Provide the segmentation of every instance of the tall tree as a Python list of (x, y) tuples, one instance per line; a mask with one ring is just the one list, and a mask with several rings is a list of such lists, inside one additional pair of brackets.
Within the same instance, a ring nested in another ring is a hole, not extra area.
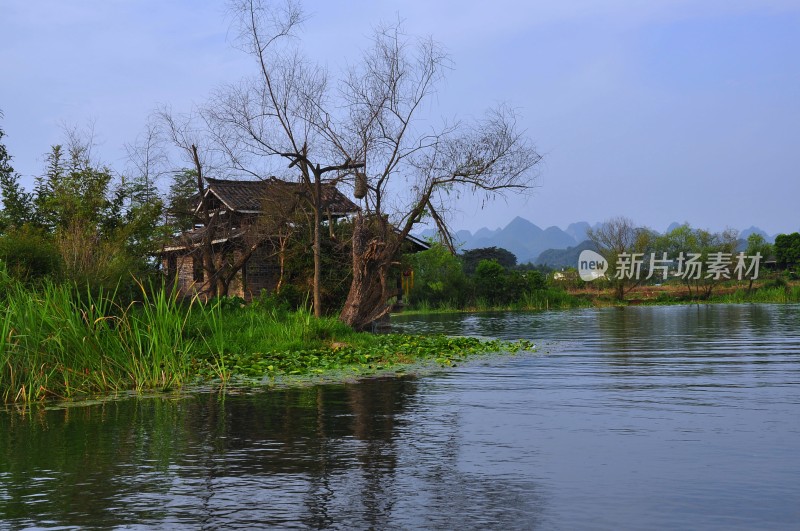
[(131, 199), (134, 204), (153, 204), (160, 200), (160, 195), (158, 187), (158, 181), (166, 172), (168, 157), (165, 151), (165, 143), (162, 137), (162, 131), (156, 121), (150, 119), (144, 129), (133, 144), (126, 144), (125, 147), (130, 165), (128, 172), (131, 176), (129, 185)]
[(206, 118), (218, 128), (216, 137), (225, 148), (233, 167), (259, 178), (276, 173), (263, 167), (276, 167), (268, 160), (281, 159), (293, 169), (305, 189), (304, 199), (313, 214), (313, 252), (314, 270), (312, 286), (314, 314), (322, 315), (322, 241), (324, 216), (323, 185), (337, 182), (346, 174), (364, 167), (363, 159), (350, 156), (342, 148), (333, 124), (327, 72), (304, 58), (295, 44), (294, 38), (305, 17), (298, 3), (290, 1), (278, 6), (259, 0), (232, 0), (230, 4), (235, 15), (241, 49), (254, 58), (257, 74), (220, 92), (205, 112)]
[(168, 232), (171, 236), (191, 230), (194, 226), (196, 216), (194, 210), (196, 206), (198, 190), (197, 185), (197, 170), (185, 169), (174, 173), (169, 188), (166, 200), (166, 224)]
[(427, 123), (423, 108), (431, 99), (450, 64), (449, 58), (437, 43), (429, 39), (415, 41), (405, 35), (399, 26), (377, 28), (373, 36), (373, 45), (365, 54), (359, 67), (350, 71), (345, 83), (345, 105), (349, 112), (342, 147), (353, 152), (352, 158), (367, 160), (364, 214), (356, 220), (353, 239), (353, 279), (349, 295), (340, 318), (355, 328), (363, 328), (390, 312), (388, 301), (396, 292), (388, 277), (404, 240), (421, 220), (427, 219), (436, 224), (445, 243), (453, 251), (447, 214), (460, 194), (482, 195), (487, 199), (509, 192), (525, 192), (534, 185), (534, 168), (542, 158), (517, 126), (517, 115), (512, 109), (503, 106), (487, 111), (483, 118), (473, 122), (444, 123), (434, 128)]
[(93, 136), (91, 132), (68, 128), (64, 145), (54, 145), (47, 157), (47, 163), (44, 175), (37, 177), (33, 202), (35, 209), (33, 216), (34, 225), (54, 241), (63, 261), (64, 274), (69, 278), (97, 286), (115, 286), (120, 282), (129, 282), (131, 273), (142, 274), (152, 266), (152, 238), (161, 209), (158, 201), (146, 204), (135, 197), (135, 191), (124, 176), (116, 174), (110, 167), (97, 161), (92, 154)]
[(501, 106), (473, 123), (444, 123), (431, 130), (424, 121), (423, 107), (430, 101), (451, 60), (433, 40), (415, 40), (404, 35), (399, 25), (378, 28), (360, 63), (344, 73), (338, 84), (329, 82), (329, 72), (303, 57), (297, 38), (304, 16), (299, 4), (290, 1), (278, 6), (261, 0), (234, 0), (230, 3), (235, 13), (240, 47), (255, 59), (257, 74), (218, 92), (203, 114), (233, 167), (259, 177), (277, 173), (275, 161), (281, 159), (305, 186), (305, 199), (313, 211), (314, 305), (316, 315), (322, 312), (320, 295), (322, 223), (325, 217), (321, 192), (325, 183), (350, 183), (364, 211), (355, 221), (353, 240), (353, 280), (340, 318), (358, 329), (387, 314), (390, 308), (388, 301), (396, 292), (396, 283), (388, 280), (390, 268), (397, 263), (400, 247), (415, 225), (425, 218), (433, 220), (452, 249), (446, 217), (452, 202), (460, 193), (495, 195), (529, 189), (533, 183), (532, 170), (541, 158), (517, 127), (515, 111)]
[(16, 173), (10, 163), (11, 159), (6, 147), (2, 140), (5, 135), (4, 131), (0, 127), (0, 191), (3, 207), (0, 213), (0, 233), (10, 228), (18, 228), (31, 221), (32, 211), (32, 195), (24, 190), (19, 181), (21, 176)]

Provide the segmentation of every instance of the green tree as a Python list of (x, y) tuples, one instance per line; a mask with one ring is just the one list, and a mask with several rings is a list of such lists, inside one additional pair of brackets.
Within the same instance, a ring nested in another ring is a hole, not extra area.
[(687, 288), (690, 296), (697, 296), (708, 298), (716, 285), (730, 276), (730, 270), (725, 274), (718, 276), (703, 268), (707, 266), (712, 258), (719, 257), (726, 257), (732, 258), (735, 253), (738, 241), (738, 232), (731, 229), (720, 232), (713, 232), (702, 229), (694, 229), (688, 224), (683, 224), (656, 240), (656, 248), (658, 253), (665, 253), (675, 262), (671, 266)]
[(89, 157), (89, 148), (84, 144), (68, 145), (68, 158), (64, 160), (62, 146), (54, 146), (47, 157), (48, 165), (44, 183), (39, 186), (40, 192), (39, 206), (42, 218), (48, 220), (51, 229), (68, 226), (75, 222), (83, 222), (108, 229), (112, 229), (119, 224), (121, 215), (120, 205), (111, 200), (110, 188), (113, 177), (111, 170), (107, 167), (94, 164)]
[(493, 306), (507, 301), (507, 276), (505, 268), (498, 262), (493, 260), (481, 260), (478, 264), (473, 278), (475, 285), (475, 289), (476, 297), (484, 300)]
[(539, 270), (530, 270), (525, 273), (528, 283), (529, 289), (534, 290), (542, 290), (547, 288), (547, 282), (546, 275)]
[(461, 255), (464, 265), (464, 272), (468, 275), (475, 273), (477, 266), (481, 260), (495, 260), (507, 270), (514, 268), (517, 264), (517, 259), (515, 255), (506, 249), (494, 247), (481, 248), (473, 249), (464, 251)]
[(192, 169), (185, 169), (173, 174), (166, 201), (166, 210), (167, 224), (172, 234), (178, 234), (193, 228), (195, 221), (195, 215), (193, 211), (197, 203), (197, 171)]
[(800, 265), (800, 233), (796, 232), (789, 234), (780, 234), (775, 238), (774, 249), (777, 266), (782, 269), (791, 268)]
[(113, 202), (115, 215), (119, 214), (117, 226), (112, 227), (106, 226), (106, 234), (108, 239), (119, 242), (131, 258), (132, 273), (142, 275), (146, 274), (159, 267), (159, 263), (156, 258), (166, 237), (163, 222), (164, 203), (160, 197), (149, 192), (143, 194), (136, 180), (129, 185), (124, 180), (115, 188)]
[(517, 301), (523, 298), (525, 294), (534, 290), (531, 284), (531, 280), (529, 277), (529, 273), (525, 273), (517, 270), (513, 270), (506, 273), (506, 284), (504, 302), (510, 302)]
[(60, 254), (64, 277), (90, 286), (116, 288), (121, 281), (131, 286), (131, 275), (143, 275), (154, 267), (154, 236), (162, 210), (160, 200), (146, 201), (136, 183), (114, 173), (109, 167), (95, 162), (91, 155), (91, 140), (68, 130), (66, 148), (55, 144), (46, 158), (47, 162), (44, 174), (36, 179), (32, 204), (34, 208), (31, 219), (42, 235), (52, 240)]
[(16, 173), (10, 163), (12, 157), (8, 154), (6, 146), (2, 142), (2, 138), (6, 135), (0, 127), (0, 191), (3, 207), (0, 213), (0, 233), (10, 228), (19, 228), (31, 220), (32, 210), (32, 195), (25, 192), (19, 182), (20, 175)]
[[(760, 255), (762, 260), (765, 260), (774, 253), (772, 244), (768, 243), (762, 235), (757, 233), (751, 233), (747, 239), (747, 246), (745, 252), (746, 256), (753, 256)], [(754, 280), (752, 276), (749, 278), (748, 291), (752, 291), (753, 282)]]
[[(735, 252), (738, 242), (738, 231), (730, 229), (722, 232), (713, 232), (702, 229), (696, 229), (697, 239), (699, 245), (694, 251), (700, 255), (700, 261), (707, 266), (712, 256), (720, 254), (733, 256)], [(711, 296), (713, 288), (726, 278), (724, 277), (717, 278), (711, 275), (707, 269), (705, 272), (701, 273), (700, 278), (696, 278), (692, 281), (696, 289), (696, 293), (700, 294), (702, 298), (707, 298)]]
[(461, 307), (466, 301), (467, 286), (468, 282), (463, 270), (461, 261), (449, 251), (449, 249), (440, 243), (433, 243), (430, 249), (406, 256), (405, 260), (410, 272), (413, 272), (413, 285), (409, 294), (410, 302), (415, 304), (426, 303), (431, 306), (435, 307), (449, 304)]

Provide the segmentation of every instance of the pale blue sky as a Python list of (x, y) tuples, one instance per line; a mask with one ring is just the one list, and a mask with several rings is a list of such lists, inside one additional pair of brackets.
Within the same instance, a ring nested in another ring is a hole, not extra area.
[[(527, 132), (546, 156), (537, 190), (531, 198), (499, 201), (482, 210), (464, 199), (455, 228), (502, 227), (518, 214), (543, 227), (583, 220), (593, 222), (621, 215), (661, 231), (673, 220), (715, 230), (757, 225), (771, 233), (800, 230), (800, 1), (761, 0), (689, 1), (470, 1), (362, 0), (350, 2), (305, 2), (311, 17), (303, 33), (308, 53), (334, 71), (355, 60), (374, 23), (403, 17), (409, 34), (430, 34), (450, 51), (456, 67), (440, 90), (434, 111), (444, 116), (479, 116), (486, 107), (503, 101), (521, 110)], [(0, 0), (0, 15), (4, 29), (0, 44), (2, 129), (15, 166), (29, 184), (43, 166), (43, 154), (61, 138), (61, 123), (81, 125), (94, 120), (101, 158), (120, 172), (125, 168), (124, 143), (133, 142), (156, 104), (169, 104), (178, 111), (204, 101), (215, 87), (253, 72), (248, 58), (231, 46), (222, 2), (178, 0)]]

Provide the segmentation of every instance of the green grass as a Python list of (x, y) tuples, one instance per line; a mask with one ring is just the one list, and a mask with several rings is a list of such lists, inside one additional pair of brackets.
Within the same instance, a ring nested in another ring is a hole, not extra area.
[(591, 300), (573, 295), (562, 289), (548, 288), (524, 293), (517, 301), (497, 304), (480, 298), (470, 305), (460, 307), (452, 303), (443, 303), (439, 305), (432, 305), (425, 301), (418, 302), (402, 312), (405, 314), (458, 313), (468, 312), (499, 311), (529, 311), (565, 309), (583, 307), (589, 307), (593, 305)]
[(226, 298), (209, 303), (184, 304), (162, 289), (151, 290), (142, 285), (139, 300), (124, 307), (115, 302), (114, 292), (96, 295), (78, 290), (72, 286), (44, 283), (35, 290), (9, 280), (0, 270), (0, 283), (5, 288), (0, 295), (0, 402), (34, 402), (52, 399), (70, 400), (125, 391), (166, 390), (210, 382), (265, 383), (286, 376), (318, 375), (328, 373), (362, 374), (425, 361), (447, 366), (475, 353), (532, 349), (530, 343), (486, 342), (474, 338), (422, 337), (357, 333), (334, 318), (315, 319), (307, 310), (291, 312), (261, 302), (242, 307)]
[(793, 286), (778, 286), (762, 287), (756, 290), (749, 292), (745, 289), (739, 289), (732, 293), (721, 295), (712, 295), (711, 302), (728, 303), (795, 303), (800, 302), (800, 284)]
[(41, 400), (47, 398), (68, 398), (128, 389), (168, 388), (182, 385), (189, 375), (189, 353), (193, 341), (184, 337), (185, 315), (176, 300), (159, 291), (152, 295), (143, 288), (141, 301), (123, 308), (114, 303), (114, 293), (96, 295), (77, 291), (71, 286), (46, 283), (34, 291), (16, 283), (6, 288), (0, 311), (0, 331), (4, 332), (0, 351), (0, 397), (4, 402)]
[(194, 305), (187, 326), (187, 335), (195, 340), (197, 369), (196, 373), (206, 380), (211, 379), (252, 383), (287, 376), (302, 376), (344, 372), (355, 373), (369, 373), (427, 361), (447, 366), (476, 353), (529, 350), (534, 346), (527, 342), (487, 341), (469, 337), (423, 336), (357, 333), (333, 317), (314, 318), (308, 310), (290, 312), (276, 308), (265, 308), (256, 304), (219, 310), (225, 301), (218, 301), (206, 306)]
[(750, 290), (740, 288), (733, 292), (724, 294), (712, 293), (711, 298), (676, 296), (668, 292), (660, 292), (655, 298), (619, 301), (609, 292), (599, 292), (589, 295), (585, 294), (575, 295), (562, 289), (550, 288), (524, 293), (517, 301), (506, 304), (493, 304), (481, 298), (470, 305), (460, 307), (451, 303), (432, 305), (425, 301), (418, 302), (403, 311), (405, 315), (459, 313), (493, 311), (527, 311), (554, 310), (589, 307), (624, 306), (634, 303), (642, 305), (668, 305), (728, 303), (800, 303), (800, 285), (774, 279)]
[(550, 288), (549, 289), (533, 291), (525, 294), (519, 304), (519, 309), (532, 310), (566, 309), (570, 308), (585, 307), (592, 306), (591, 301), (577, 297), (563, 290)]

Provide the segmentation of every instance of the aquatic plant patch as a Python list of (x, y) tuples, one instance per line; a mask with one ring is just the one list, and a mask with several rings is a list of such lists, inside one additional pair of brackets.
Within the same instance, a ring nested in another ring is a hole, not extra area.
[[(453, 366), (474, 355), (505, 352), (533, 351), (535, 347), (530, 341), (515, 341), (485, 340), (473, 337), (417, 336), (402, 334), (375, 335), (369, 334), (352, 334), (347, 342), (334, 341), (325, 346), (311, 349), (277, 350), (232, 354), (226, 359), (232, 376), (239, 381), (264, 382), (266, 378), (348, 372), (365, 373), (387, 370), (397, 370), (402, 367), (425, 362), (432, 362), (444, 367)], [(214, 370), (208, 367), (198, 372), (208, 379), (214, 376)]]

